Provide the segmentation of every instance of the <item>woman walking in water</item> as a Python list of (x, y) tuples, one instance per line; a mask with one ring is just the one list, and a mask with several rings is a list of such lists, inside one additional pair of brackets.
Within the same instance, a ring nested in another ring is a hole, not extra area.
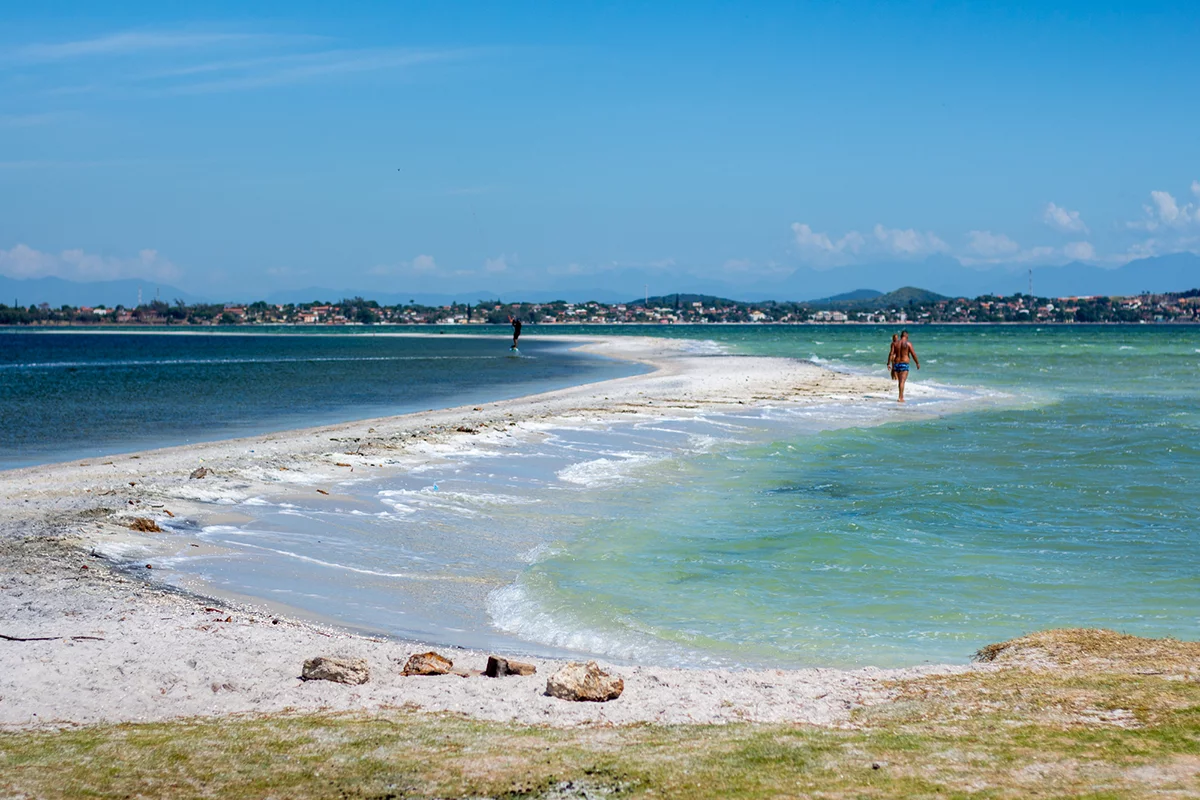
[(910, 358), (919, 370), (920, 368), (919, 360), (911, 343), (908, 338), (908, 333), (905, 329), (901, 334), (898, 342), (893, 346), (892, 367), (898, 382), (898, 402), (905, 403), (904, 390), (909, 371), (909, 363)]
[(899, 334), (893, 334), (886, 364), (891, 379), (896, 380), (897, 375), (893, 367), (898, 346)]

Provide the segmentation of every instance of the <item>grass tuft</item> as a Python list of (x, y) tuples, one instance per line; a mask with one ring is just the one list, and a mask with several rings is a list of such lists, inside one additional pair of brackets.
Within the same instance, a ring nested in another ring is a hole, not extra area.
[(1052, 631), (995, 646), (988, 670), (895, 683), (894, 701), (857, 711), (848, 730), (789, 725), (661, 726), (645, 724), (620, 727), (561, 729), (489, 722), (399, 708), (370, 713), (285, 714), (0, 733), (0, 796), (55, 798), (489, 798), (555, 800), (574, 798), (913, 798), (976, 797), (984, 798), (1200, 796), (1200, 681), (1194, 677), (1194, 643), (1137, 639), (1110, 632)]

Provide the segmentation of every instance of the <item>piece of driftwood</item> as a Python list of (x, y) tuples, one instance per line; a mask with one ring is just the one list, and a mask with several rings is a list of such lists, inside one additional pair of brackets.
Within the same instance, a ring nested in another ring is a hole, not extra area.
[(0, 639), (8, 641), (22, 642), (39, 641), (64, 640), (92, 640), (103, 641), (103, 637), (81, 635), (67, 636), (26, 637), (20, 637), (0, 634)]

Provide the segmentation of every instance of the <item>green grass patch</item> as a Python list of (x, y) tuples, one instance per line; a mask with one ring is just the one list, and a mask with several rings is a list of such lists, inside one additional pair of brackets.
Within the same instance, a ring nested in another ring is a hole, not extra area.
[(846, 730), (784, 725), (671, 726), (643, 725), (562, 729), (489, 722), (396, 708), (373, 713), (286, 714), (0, 733), (0, 796), (51, 798), (541, 798), (876, 798), (1200, 797), (1200, 678), (1195, 643), (1136, 639), (1102, 631), (1044, 632), (989, 648), (988, 660), (1003, 668), (898, 682), (891, 702), (857, 711)]
[[(679, 726), (557, 729), (486, 722), (396, 709), (372, 714), (309, 714), (101, 726), (57, 731), (0, 734), (0, 785), (6, 793), (43, 798), (211, 797), (232, 798), (565, 798), (569, 797), (744, 798), (782, 797), (867, 798), (973, 797), (977, 798), (1200, 796), (1200, 717), (1196, 703), (1175, 704), (1180, 695), (1195, 695), (1200, 687), (1163, 686), (1171, 701), (1154, 705), (1153, 720), (1131, 726), (1043, 719), (1019, 710), (972, 712), (934, 692), (928, 701), (902, 701), (903, 714), (888, 713), (887, 707), (864, 711), (850, 731), (778, 725)], [(1121, 691), (1107, 677), (1087, 691)], [(1013, 676), (991, 675), (1003, 684)]]

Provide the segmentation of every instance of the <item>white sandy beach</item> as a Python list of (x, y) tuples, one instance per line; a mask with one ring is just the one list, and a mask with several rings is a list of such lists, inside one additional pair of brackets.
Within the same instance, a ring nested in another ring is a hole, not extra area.
[[(778, 721), (832, 725), (845, 724), (853, 707), (887, 700), (889, 680), (970, 668), (944, 665), (897, 670), (725, 670), (606, 665), (626, 682), (623, 696), (609, 703), (574, 703), (545, 696), (545, 679), (559, 664), (537, 658), (538, 674), (530, 677), (402, 677), (399, 672), (409, 654), (435, 648), (464, 669), (483, 669), (488, 653), (361, 635), (297, 619), (258, 603), (235, 603), (166, 589), (150, 581), (154, 559), (191, 546), (183, 533), (135, 533), (128, 528), (135, 518), (212, 523), (227, 509), (216, 502), (290, 493), (338, 495), (340, 481), (437, 463), (463, 447), (505, 447), (557, 424), (597, 423), (616, 417), (677, 416), (757, 404), (894, 403), (890, 380), (838, 373), (798, 360), (704, 354), (692, 343), (664, 339), (579, 337), (579, 345), (594, 353), (647, 363), (653, 372), (506, 401), (18, 470), (0, 473), (0, 634), (14, 638), (63, 637), (44, 641), (0, 640), (0, 727), (21, 727), (292, 710), (416, 707), (492, 719), (561, 725), (600, 723)], [(299, 680), (303, 660), (320, 655), (362, 657), (371, 665), (371, 681), (359, 686)], [(114, 568), (133, 554), (152, 566), (132, 572)], [(210, 471), (202, 480), (188, 477), (200, 466)]]

